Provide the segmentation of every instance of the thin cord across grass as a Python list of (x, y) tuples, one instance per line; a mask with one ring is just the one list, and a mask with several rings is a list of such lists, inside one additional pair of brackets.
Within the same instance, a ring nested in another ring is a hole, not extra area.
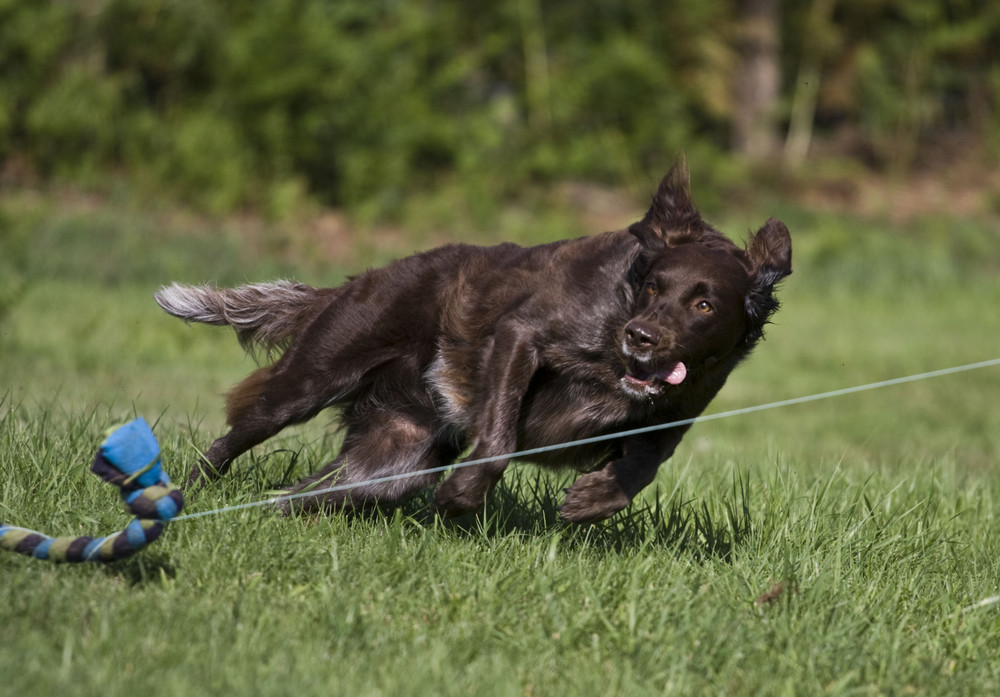
[(358, 487), (395, 481), (415, 476), (437, 473), (441, 473), (501, 460), (525, 458), (542, 453), (661, 430), (823, 400), (898, 385), (1000, 365), (1000, 358), (988, 360), (855, 386), (711, 414), (557, 444), (518, 451), (502, 455), (460, 462), (423, 470), (384, 476), (363, 481), (317, 489), (177, 516), (172, 520), (181, 521), (272, 505), (301, 498), (348, 490)]

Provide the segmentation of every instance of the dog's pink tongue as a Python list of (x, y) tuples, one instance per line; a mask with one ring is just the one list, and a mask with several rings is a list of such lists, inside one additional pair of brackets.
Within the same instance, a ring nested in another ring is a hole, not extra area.
[(687, 368), (683, 362), (678, 362), (673, 368), (670, 373), (665, 376), (664, 378), (667, 383), (674, 385), (678, 385), (682, 383), (687, 374)]

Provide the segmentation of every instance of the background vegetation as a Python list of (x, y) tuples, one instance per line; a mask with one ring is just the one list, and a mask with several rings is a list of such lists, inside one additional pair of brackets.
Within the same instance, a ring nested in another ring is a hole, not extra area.
[[(476, 6), (455, 2), (99, 0), (0, 4), (0, 520), (58, 534), (98, 534), (127, 522), (107, 487), (85, 471), (105, 429), (138, 414), (155, 424), (168, 471), (178, 479), (223, 426), (219, 395), (252, 368), (229, 331), (183, 324), (157, 310), (150, 296), (173, 280), (227, 284), (284, 276), (330, 285), (367, 266), (445, 241), (535, 243), (622, 226), (642, 215), (649, 192), (677, 151), (687, 151), (699, 204), (734, 239), (774, 214), (793, 231), (795, 272), (781, 287), (783, 306), (760, 349), (731, 379), (710, 410), (721, 411), (996, 357), (1000, 330), (1000, 183), (997, 179), (1000, 5), (983, 0), (737, 0), (582, 2), (508, 0)], [(280, 518), (260, 509), (175, 523), (155, 546), (123, 564), (58, 567), (11, 555), (0, 556), (0, 695), (254, 694), (259, 695), (980, 695), (1000, 692), (1000, 414), (1000, 369), (990, 369), (696, 426), (641, 500), (607, 524), (575, 529), (558, 524), (556, 510), (567, 477), (515, 466), (485, 513), (445, 523), (427, 516), (425, 499), (366, 517)], [(333, 456), (337, 435), (319, 418), (241, 457), (230, 477), (188, 499), (191, 513), (259, 499)]]
[(371, 217), (398, 216), (404, 199), (415, 192), (452, 183), (461, 197), (481, 207), (533, 184), (568, 178), (647, 184), (681, 148), (700, 164), (699, 176), (724, 182), (745, 178), (729, 151), (800, 166), (816, 138), (875, 167), (936, 166), (955, 157), (956, 140), (965, 155), (1000, 157), (1000, 62), (1000, 8), (991, 0), (573, 0), (502, 0), (484, 5), (447, 0), (211, 0), (92, 0), (77, 2), (1, 0), (0, 5), (0, 159), (11, 182), (73, 181), (101, 190), (114, 189), (113, 181), (142, 182), (148, 191), (171, 194), (213, 213), (247, 209), (285, 216), (306, 198)]

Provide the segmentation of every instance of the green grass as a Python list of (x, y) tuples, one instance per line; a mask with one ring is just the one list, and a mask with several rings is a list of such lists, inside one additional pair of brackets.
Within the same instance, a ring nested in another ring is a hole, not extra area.
[[(132, 559), (111, 565), (54, 566), (10, 554), (0, 557), (0, 696), (247, 694), (260, 695), (710, 695), (980, 695), (1000, 692), (1000, 601), (1000, 576), (999, 369), (994, 368), (820, 402), (696, 425), (655, 483), (628, 511), (601, 525), (572, 529), (556, 521), (560, 492), (570, 478), (514, 467), (487, 511), (445, 524), (426, 514), (426, 497), (367, 517), (280, 518), (260, 509), (176, 522), (155, 545)], [(65, 214), (0, 205), (0, 270), (7, 273), (0, 310), (0, 520), (57, 534), (99, 534), (119, 529), (128, 521), (112, 490), (85, 471), (106, 427), (140, 413), (154, 424), (169, 470), (177, 479), (222, 426), (218, 394), (251, 368), (228, 331), (182, 324), (162, 314), (150, 300), (155, 287), (171, 279), (232, 281), (291, 274), (332, 283), (352, 269), (322, 266), (295, 249), (282, 257), (280, 240), (244, 248), (238, 229), (201, 229), (184, 222), (161, 229), (130, 211)], [(1000, 229), (995, 221), (929, 220), (903, 228), (842, 216), (817, 217), (790, 207), (779, 212), (793, 230), (796, 269), (782, 289), (783, 308), (755, 357), (737, 371), (710, 410), (721, 411), (1000, 356), (1000, 287), (996, 282)], [(188, 501), (191, 513), (256, 499), (333, 455), (337, 439), (317, 420), (259, 448), (238, 463), (233, 475)], [(725, 227), (736, 234), (764, 217), (753, 212)], [(552, 223), (540, 240), (571, 226)], [(513, 235), (527, 242), (522, 221)]]

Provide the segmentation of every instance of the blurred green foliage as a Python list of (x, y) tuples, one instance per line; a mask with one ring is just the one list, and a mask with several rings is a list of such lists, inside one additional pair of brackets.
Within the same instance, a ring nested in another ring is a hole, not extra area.
[[(732, 89), (736, 0), (584, 0), (502, 0), (487, 4), (442, 0), (90, 0), (77, 2), (0, 0), (0, 164), (8, 179), (64, 180), (98, 187), (119, 175), (219, 214), (249, 206), (279, 218), (307, 198), (374, 216), (390, 216), (399, 208), (403, 192), (444, 181), (495, 197), (532, 182), (571, 177), (645, 181), (683, 148), (705, 168), (722, 167), (734, 105)], [(907, 166), (920, 146), (953, 131), (972, 133), (1000, 151), (1000, 128), (995, 117), (1000, 90), (1000, 5), (988, 0), (782, 0), (779, 4), (782, 42), (783, 104), (794, 98), (804, 64), (821, 78), (815, 113), (817, 129), (859, 129), (875, 159)], [(791, 107), (779, 105), (778, 129)]]

